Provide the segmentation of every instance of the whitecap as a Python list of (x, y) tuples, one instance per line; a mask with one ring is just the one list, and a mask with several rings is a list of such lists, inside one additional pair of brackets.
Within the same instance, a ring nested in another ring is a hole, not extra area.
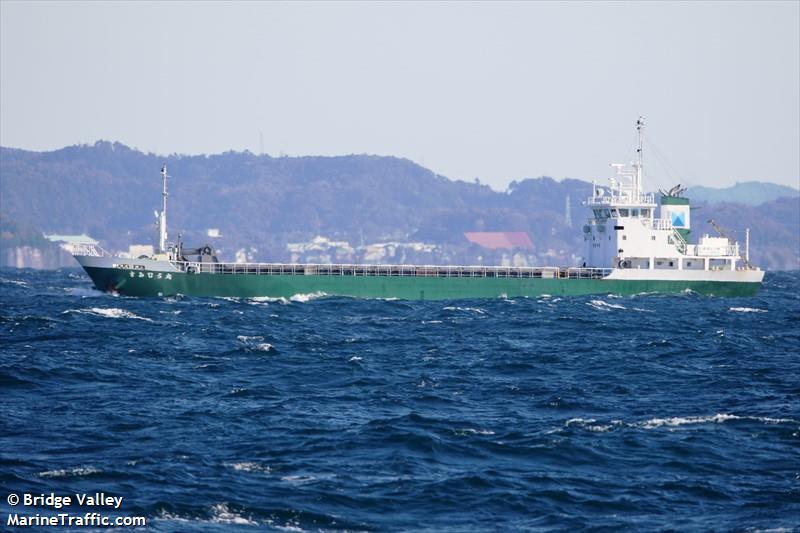
[(615, 425), (619, 425), (620, 421), (613, 421), (609, 424), (597, 424), (595, 419), (572, 418), (566, 421), (564, 425), (567, 427), (573, 426), (577, 426), (592, 432), (606, 432), (612, 429)]
[(484, 314), (487, 312), (481, 308), (469, 307), (447, 306), (442, 309), (449, 311), (455, 311), (470, 312), (478, 314)]
[(273, 523), (270, 520), (269, 525), (273, 528), (280, 531), (299, 532), (307, 531), (298, 526), (293, 525), (289, 522), (285, 525), (281, 526)]
[(27, 282), (23, 280), (10, 279), (6, 278), (0, 278), (0, 282), (5, 283), (7, 283), (23, 287), (27, 287), (29, 286)]
[(240, 342), (247, 343), (251, 341), (263, 341), (265, 337), (261, 336), (255, 336), (239, 335), (235, 338)]
[[(711, 424), (721, 424), (726, 422), (739, 420), (748, 421), (754, 421), (769, 424), (800, 423), (794, 419), (753, 416), (745, 416), (723, 413), (713, 415), (703, 416), (669, 417), (657, 418), (631, 423), (626, 423), (619, 420), (614, 420), (604, 423), (597, 423), (597, 420), (590, 418), (571, 418), (564, 423), (564, 427), (576, 426), (588, 431), (599, 432), (606, 432), (620, 426), (650, 430), (664, 427), (673, 428), (690, 425)], [(558, 428), (546, 432), (551, 433), (561, 432)]]
[(796, 423), (800, 423), (794, 419), (784, 418), (762, 417), (744, 417), (744, 418), (758, 421), (771, 424)]
[(105, 308), (91, 307), (93, 308), (74, 310), (67, 310), (62, 312), (62, 314), (72, 313), (87, 314), (108, 318), (128, 318), (152, 322), (152, 319), (140, 316), (126, 310), (118, 308)]
[(227, 503), (222, 503), (216, 504), (211, 507), (211, 516), (209, 519), (195, 518), (189, 518), (162, 510), (158, 515), (157, 520), (184, 522), (191, 522), (208, 523), (241, 525), (256, 526), (261, 525), (251, 517), (245, 517), (229, 508)]
[(797, 423), (794, 419), (751, 416), (744, 416), (722, 413), (709, 416), (695, 416), (679, 417), (655, 418), (641, 422), (631, 424), (632, 427), (638, 427), (646, 429), (652, 429), (665, 426), (670, 427), (676, 427), (685, 425), (715, 423), (718, 424), (734, 420), (746, 420), (755, 421), (772, 424), (789, 423)]
[(273, 345), (267, 342), (264, 342), (265, 338), (262, 336), (256, 336), (238, 335), (236, 338), (238, 343), (247, 351), (259, 351), (268, 352), (274, 349)]
[(318, 291), (313, 293), (303, 294), (296, 294), (290, 297), (290, 302), (305, 303), (309, 301), (327, 296), (326, 292)]
[(229, 524), (242, 525), (260, 525), (256, 521), (251, 518), (246, 518), (240, 514), (230, 510), (227, 503), (223, 502), (212, 506), (212, 516), (209, 521), (212, 523)]
[(467, 428), (458, 429), (454, 430), (454, 433), (459, 436), (476, 435), (482, 435), (486, 436), (491, 435), (495, 435), (495, 432), (490, 430), (482, 429)]
[(574, 424), (577, 425), (584, 425), (588, 423), (593, 423), (597, 421), (595, 419), (571, 418), (565, 422), (565, 426), (570, 426)]
[(625, 307), (619, 304), (614, 304), (605, 302), (601, 300), (592, 300), (586, 304), (598, 310), (606, 311), (610, 311), (612, 309), (626, 309)]
[(296, 485), (301, 485), (309, 483), (317, 479), (313, 476), (291, 475), (281, 477), (281, 481)]
[(97, 297), (102, 297), (108, 294), (94, 289), (87, 288), (81, 287), (67, 287), (62, 290), (74, 296), (78, 296), (82, 298)]
[(711, 416), (700, 416), (678, 417), (656, 418), (633, 424), (632, 425), (636, 427), (641, 427), (647, 429), (651, 429), (665, 426), (674, 427), (692, 424), (715, 423), (722, 423), (729, 420), (736, 420), (742, 418), (738, 416), (727, 414), (718, 414)]
[(731, 312), (754, 313), (766, 313), (767, 311), (768, 310), (746, 307), (732, 307), (728, 309)]
[(91, 475), (100, 471), (93, 467), (73, 467), (75, 468), (53, 470), (41, 472), (37, 474), (39, 477), (46, 478), (75, 477)]
[(357, 356), (353, 356), (347, 361), (352, 362), (357, 362), (362, 361), (362, 357)]
[(289, 300), (283, 297), (276, 297), (260, 296), (246, 299), (246, 303), (253, 305), (267, 305), (270, 303), (288, 304)]
[(162, 509), (156, 518), (158, 520), (170, 521), (185, 522), (189, 522), (190, 520), (184, 517), (177, 515), (171, 513), (167, 511)]
[(225, 463), (223, 465), (236, 471), (248, 472), (271, 473), (271, 468), (267, 465), (263, 465), (259, 463), (246, 461), (247, 462)]

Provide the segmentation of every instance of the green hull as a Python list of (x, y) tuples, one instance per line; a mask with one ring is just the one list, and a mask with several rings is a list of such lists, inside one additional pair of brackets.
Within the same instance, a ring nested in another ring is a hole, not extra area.
[(322, 293), (330, 295), (364, 298), (393, 298), (411, 300), (431, 300), (537, 296), (545, 295), (568, 296), (603, 294), (631, 295), (645, 293), (678, 293), (690, 290), (701, 294), (717, 296), (751, 296), (757, 293), (761, 284), (746, 282), (640, 280), (511, 278), (463, 278), (370, 276), (213, 274), (171, 273), (171, 279), (131, 276), (127, 269), (84, 267), (97, 288), (132, 296), (167, 296), (178, 295), (212, 297), (262, 297), (289, 298), (298, 294)]

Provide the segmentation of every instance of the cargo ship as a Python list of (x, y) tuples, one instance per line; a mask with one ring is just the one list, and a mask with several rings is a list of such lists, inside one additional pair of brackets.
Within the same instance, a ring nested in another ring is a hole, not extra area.
[(158, 213), (159, 244), (156, 254), (136, 258), (109, 254), (97, 245), (85, 245), (73, 255), (99, 289), (132, 296), (268, 297), (287, 298), (300, 294), (392, 299), (427, 300), (608, 294), (677, 293), (689, 291), (716, 296), (745, 296), (757, 294), (765, 273), (749, 262), (749, 231), (743, 248), (719, 229), (720, 236), (704, 235), (691, 244), (691, 212), (689, 200), (679, 185), (661, 193), (657, 204), (655, 193), (643, 193), (643, 118), (636, 121), (638, 140), (636, 162), (610, 165), (616, 170), (605, 189), (594, 184), (585, 202), (589, 214), (581, 230), (585, 248), (582, 267), (445, 266), (419, 265), (242, 263), (220, 262), (211, 246), (185, 248), (181, 242), (169, 243), (167, 228), (167, 167), (161, 167), (163, 208)]

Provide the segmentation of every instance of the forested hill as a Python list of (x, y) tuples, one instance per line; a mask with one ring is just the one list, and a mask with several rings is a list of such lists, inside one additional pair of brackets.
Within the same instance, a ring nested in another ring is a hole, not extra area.
[[(284, 249), (287, 242), (303, 242), (318, 234), (353, 243), (414, 240), (442, 244), (463, 244), (464, 231), (527, 231), (538, 250), (572, 250), (579, 255), (582, 242), (580, 232), (585, 214), (580, 202), (591, 193), (591, 184), (578, 180), (528, 179), (513, 183), (506, 192), (497, 192), (482, 184), (450, 180), (403, 158), (365, 155), (350, 155), (334, 157), (279, 157), (232, 152), (207, 156), (159, 155), (143, 153), (118, 143), (100, 141), (92, 145), (70, 146), (50, 153), (0, 148), (0, 206), (4, 219), (45, 232), (86, 233), (103, 241), (109, 248), (124, 249), (131, 243), (153, 242), (153, 212), (160, 204), (160, 166), (167, 162), (170, 175), (170, 227), (173, 235), (180, 230), (191, 243), (203, 239), (206, 228), (219, 228), (228, 248), (257, 247), (260, 259), (269, 259)], [(800, 221), (798, 199), (775, 200), (756, 206), (707, 204), (694, 220), (713, 218), (735, 230), (750, 228), (754, 251), (773, 268), (798, 268), (797, 231)], [(565, 225), (565, 205), (569, 195), (574, 227)]]

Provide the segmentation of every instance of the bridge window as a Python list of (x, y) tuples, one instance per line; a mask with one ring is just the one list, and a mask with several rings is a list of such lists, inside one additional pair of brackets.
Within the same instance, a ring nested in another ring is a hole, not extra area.
[(641, 216), (644, 217), (649, 218), (650, 216), (650, 210), (649, 208), (647, 209), (642, 209), (641, 212)]
[(602, 210), (600, 209), (595, 209), (593, 210), (595, 217), (596, 218), (602, 218)]
[(622, 207), (619, 211), (620, 217), (628, 217), (628, 209), (622, 209)]
[(638, 217), (639, 215), (639, 210), (637, 209), (632, 209), (631, 212), (631, 217)]
[(619, 215), (618, 214), (617, 209), (611, 209), (611, 216), (615, 218)]

